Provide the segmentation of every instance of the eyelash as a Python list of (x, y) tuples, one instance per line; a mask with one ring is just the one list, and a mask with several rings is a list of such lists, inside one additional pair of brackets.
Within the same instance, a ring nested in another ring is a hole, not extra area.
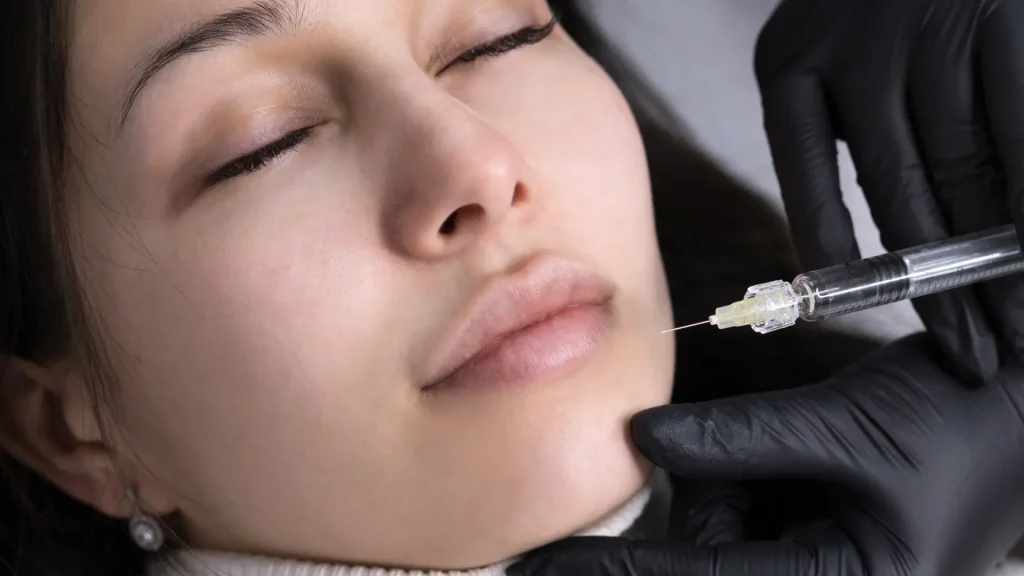
[[(280, 139), (215, 171), (208, 179), (211, 186), (240, 176), (258, 171), (267, 166), (272, 161), (287, 152), (295, 148), (307, 140), (314, 128), (310, 126), (292, 132)], [(469, 49), (443, 68), (439, 74), (457, 64), (467, 64), (482, 58), (499, 56), (523, 47), (536, 44), (550, 36), (559, 20), (555, 17), (542, 26), (528, 27)]]
[(265, 167), (272, 161), (283, 154), (293, 149), (305, 141), (310, 135), (314, 127), (309, 126), (290, 133), (284, 137), (270, 144), (215, 171), (209, 178), (209, 184), (214, 185), (236, 177), (257, 171)]
[(469, 49), (443, 68), (439, 74), (457, 64), (465, 64), (470, 63), (481, 58), (498, 56), (526, 46), (536, 44), (549, 37), (559, 21), (556, 15), (547, 23), (541, 26), (526, 27), (510, 34), (474, 47)]

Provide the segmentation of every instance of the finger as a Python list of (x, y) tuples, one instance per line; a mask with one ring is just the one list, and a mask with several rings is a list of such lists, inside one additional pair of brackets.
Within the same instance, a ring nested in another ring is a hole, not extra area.
[(937, 16), (920, 31), (917, 48), (909, 67), (909, 108), (925, 166), (944, 220), (948, 223), (950, 234), (955, 236), (997, 227), (1010, 222), (1004, 183), (993, 140), (988, 130), (975, 56), (976, 39), (969, 26), (960, 23), (973, 21), (977, 3), (955, 3), (945, 16)]
[(859, 259), (859, 251), (850, 214), (843, 201), (839, 180), (836, 145), (823, 90), (814, 77), (780, 80), (761, 86), (765, 127), (793, 240), (805, 269), (815, 269)]
[(829, 57), (836, 34), (830, 34), (837, 7), (814, 0), (793, 0), (780, 4), (759, 35), (755, 51), (755, 71), (761, 93), (765, 129), (794, 241), (804, 268), (813, 269), (858, 259), (859, 253), (850, 216), (842, 198), (837, 160), (836, 140), (823, 87), (815, 73)]
[(858, 456), (846, 448), (852, 440), (840, 435), (842, 430), (850, 430), (848, 409), (843, 398), (827, 387), (812, 387), (690, 404), (680, 404), (647, 409), (635, 415), (631, 421), (632, 438), (639, 451), (654, 464), (679, 477), (706, 480), (740, 480), (774, 478), (813, 477), (826, 480), (858, 468)]
[[(877, 42), (865, 43), (862, 48), (866, 53), (853, 64), (845, 76), (836, 79), (833, 87), (839, 115), (861, 185), (884, 245), (888, 250), (897, 250), (949, 238), (947, 223), (933, 193), (916, 144), (907, 110), (903, 79), (907, 73), (910, 41), (905, 34), (878, 30), (876, 38), (897, 38), (896, 43)], [(970, 377), (973, 382), (990, 378), (998, 368), (996, 340), (986, 320), (986, 314), (974, 288), (965, 288), (915, 299), (913, 303), (922, 320), (961, 372)], [(890, 62), (890, 67), (878, 69), (876, 62)], [(881, 25), (898, 26), (899, 22), (884, 21)]]
[[(976, 19), (977, 4), (973, 3), (955, 3), (943, 21), (934, 21), (921, 30), (914, 59), (910, 66), (909, 89), (910, 111), (934, 194), (952, 235), (960, 235), (999, 227), (1011, 222), (1005, 179), (988, 126), (976, 62), (976, 36), (966, 24)], [(994, 342), (990, 336), (1007, 336), (1006, 341), (1013, 343), (1016, 335), (1007, 335), (1007, 320), (1021, 307), (1014, 295), (1021, 283), (1017, 278), (1005, 278), (983, 283), (971, 290), (980, 296), (985, 313), (976, 323), (979, 343)]]
[(1024, 167), (1024, 108), (1022, 104), (1024, 96), (1024, 25), (1024, 6), (1019, 2), (1004, 1), (995, 3), (995, 7), (984, 18), (980, 32), (980, 61), (985, 98), (994, 136), (1008, 181), (1010, 207), (1016, 220), (1019, 233), (1024, 233)]
[(745, 542), (706, 547), (653, 541), (628, 541), (623, 539), (571, 538), (533, 552), (507, 569), (507, 574), (514, 576), (561, 576), (565, 574), (671, 576), (859, 576), (865, 573), (856, 549), (844, 535), (833, 529), (813, 541), (787, 542)]
[[(1011, 214), (1016, 224), (1018, 234), (1024, 246), (1024, 104), (1024, 6), (1021, 2), (1001, 2), (985, 17), (980, 30), (980, 63), (983, 89), (992, 131), (1006, 179), (1007, 197)], [(1006, 320), (1004, 337), (1019, 354), (1024, 347), (1024, 284), (1020, 281), (1007, 300), (1015, 305), (1005, 307), (1002, 311)]]

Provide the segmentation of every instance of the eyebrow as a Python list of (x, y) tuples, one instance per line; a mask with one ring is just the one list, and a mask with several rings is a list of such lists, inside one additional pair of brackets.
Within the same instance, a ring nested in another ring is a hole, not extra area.
[(257, 0), (254, 4), (223, 13), (194, 25), (182, 33), (161, 45), (136, 67), (137, 72), (121, 106), (118, 131), (123, 128), (134, 103), (151, 80), (162, 70), (174, 62), (186, 56), (211, 50), (236, 41), (282, 33), (300, 28), (305, 20), (304, 2), (300, 0)]

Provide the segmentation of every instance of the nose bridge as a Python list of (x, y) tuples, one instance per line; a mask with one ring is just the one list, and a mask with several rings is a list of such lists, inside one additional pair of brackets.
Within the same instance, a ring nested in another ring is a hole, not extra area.
[(499, 131), (482, 119), (467, 105), (436, 87), (428, 92), (412, 95), (400, 105), (405, 117), (398, 121), (405, 123), (404, 136), (401, 140), (400, 164), (406, 167), (406, 174), (415, 177), (416, 181), (435, 188), (435, 194), (456, 195), (478, 195), (487, 192), (488, 188), (513, 185), (522, 162), (518, 152)]
[(526, 164), (516, 147), (497, 129), (481, 118), (467, 105), (424, 78), (428, 85), (391, 91), (392, 97), (381, 103), (387, 110), (388, 132), (390, 136), (387, 194), (390, 213), (385, 214), (385, 225), (402, 250), (424, 257), (440, 256), (464, 246), (472, 239), (499, 225), (527, 195)]

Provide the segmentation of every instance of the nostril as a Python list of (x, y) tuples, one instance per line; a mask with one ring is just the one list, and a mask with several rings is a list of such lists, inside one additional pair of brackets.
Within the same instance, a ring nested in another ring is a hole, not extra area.
[(450, 235), (455, 232), (456, 226), (456, 219), (458, 211), (451, 214), (442, 224), (438, 232), (442, 235)]
[(445, 236), (449, 236), (460, 230), (464, 230), (467, 225), (472, 225), (472, 222), (481, 219), (485, 216), (485, 211), (483, 207), (477, 204), (474, 204), (461, 207), (449, 215), (447, 219), (442, 223), (439, 229), (439, 234)]
[(512, 206), (516, 206), (526, 201), (527, 199), (526, 189), (524, 185), (518, 182), (513, 191)]

